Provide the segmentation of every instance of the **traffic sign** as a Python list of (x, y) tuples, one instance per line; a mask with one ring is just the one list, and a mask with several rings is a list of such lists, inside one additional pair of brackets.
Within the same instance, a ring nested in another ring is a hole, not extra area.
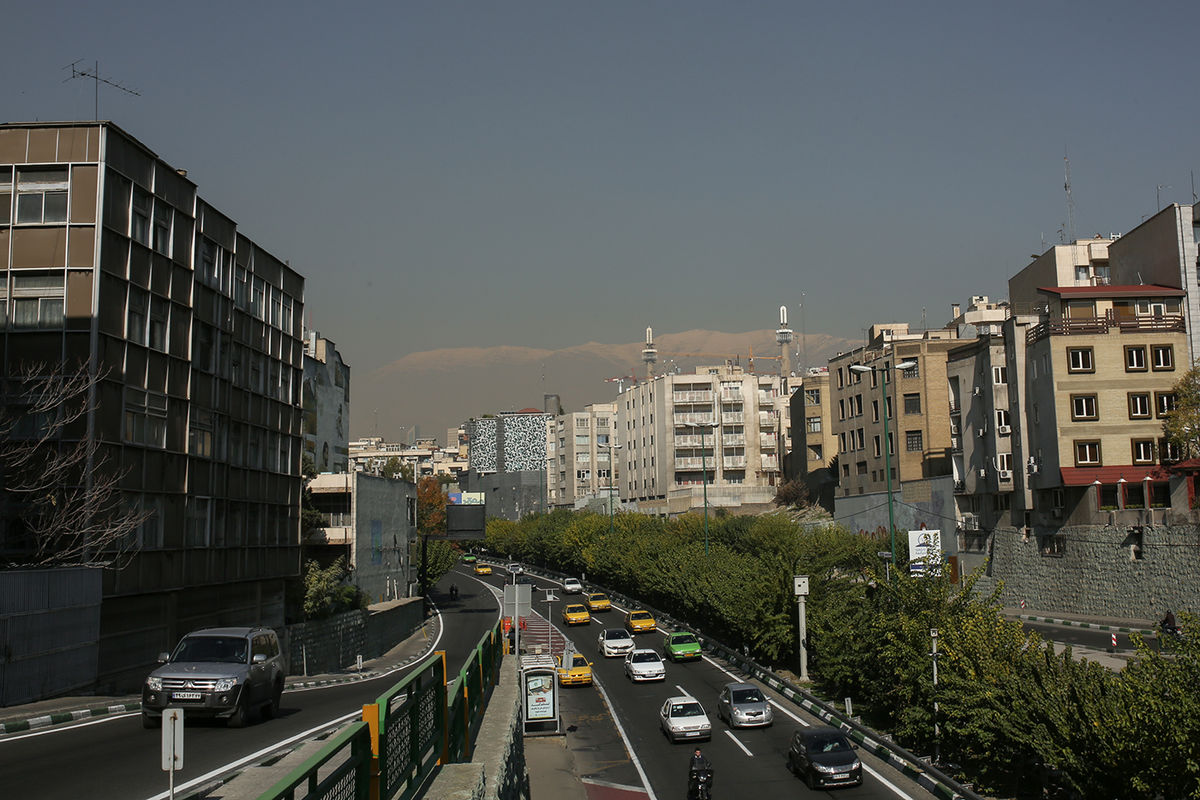
[(161, 768), (165, 771), (177, 771), (183, 768), (183, 738), (184, 732), (183, 709), (179, 708), (166, 708), (162, 714), (162, 734), (161, 739), (162, 747)]
[(794, 594), (797, 596), (807, 596), (809, 593), (809, 576), (805, 575), (796, 575), (794, 578)]

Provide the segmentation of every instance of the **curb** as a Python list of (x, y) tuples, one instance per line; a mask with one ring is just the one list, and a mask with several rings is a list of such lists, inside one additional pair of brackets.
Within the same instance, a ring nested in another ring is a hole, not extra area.
[(1156, 632), (1152, 629), (1111, 625), (1056, 618), (1022, 614), (1015, 615), (1015, 619), (1046, 624), (1054, 624), (1069, 627), (1085, 628), (1106, 631), (1125, 633), (1139, 633), (1145, 635), (1152, 635)]
[(0, 734), (4, 734), (29, 731), (60, 724), (77, 721), (82, 719), (141, 710), (141, 703), (139, 701), (116, 704), (105, 706), (55, 712), (39, 716), (0, 723)]

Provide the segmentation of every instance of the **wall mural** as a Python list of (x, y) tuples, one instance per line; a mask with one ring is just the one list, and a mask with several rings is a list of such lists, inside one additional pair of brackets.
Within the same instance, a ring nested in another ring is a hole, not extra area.
[(515, 414), (503, 416), (501, 420), (500, 444), (502, 454), (501, 467), (504, 472), (533, 471), (545, 470), (547, 425), (549, 417), (544, 414)]

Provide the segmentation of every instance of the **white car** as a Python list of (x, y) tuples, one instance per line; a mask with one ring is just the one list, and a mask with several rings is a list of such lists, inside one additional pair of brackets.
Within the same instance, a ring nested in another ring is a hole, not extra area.
[(563, 580), (562, 585), (564, 593), (569, 594), (581, 594), (583, 588), (581, 582), (575, 578), (567, 578)]
[(711, 738), (711, 724), (701, 704), (693, 697), (682, 695), (669, 698), (663, 705), (660, 711), (660, 725), (663, 733), (673, 742), (691, 739)]
[(514, 562), (515, 563), (510, 563), (507, 567), (507, 571), (512, 574), (520, 574), (524, 572), (522, 565)]
[(649, 649), (635, 649), (625, 657), (624, 670), (626, 677), (635, 682), (654, 680), (665, 680), (665, 663), (657, 651)]
[(601, 631), (597, 641), (597, 650), (603, 657), (619, 657), (631, 653), (635, 647), (633, 640), (628, 632), (623, 628), (609, 628)]

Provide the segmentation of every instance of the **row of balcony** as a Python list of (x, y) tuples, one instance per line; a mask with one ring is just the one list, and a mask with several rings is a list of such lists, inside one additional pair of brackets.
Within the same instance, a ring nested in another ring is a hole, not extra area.
[(1109, 310), (1101, 317), (1067, 318), (1042, 322), (1032, 327), (1026, 332), (1026, 345), (1031, 345), (1049, 336), (1105, 334), (1114, 329), (1122, 333), (1131, 332), (1185, 332), (1183, 315), (1158, 315), (1120, 316)]

